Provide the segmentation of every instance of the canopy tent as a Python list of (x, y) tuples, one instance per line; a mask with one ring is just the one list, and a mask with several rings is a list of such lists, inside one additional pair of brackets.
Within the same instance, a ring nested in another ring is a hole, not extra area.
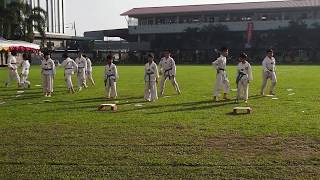
[(2, 40), (0, 39), (0, 51), (36, 51), (40, 50), (40, 46), (36, 44), (31, 43), (23, 41), (4, 40)]

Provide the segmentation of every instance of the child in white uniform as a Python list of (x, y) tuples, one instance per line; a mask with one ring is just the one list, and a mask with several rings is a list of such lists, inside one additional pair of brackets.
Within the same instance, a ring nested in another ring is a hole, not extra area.
[(155, 101), (158, 99), (157, 90), (157, 83), (159, 76), (157, 65), (154, 61), (154, 54), (150, 53), (148, 56), (148, 63), (145, 64), (145, 78), (144, 76), (145, 82), (145, 94), (144, 96), (145, 100), (151, 102), (151, 101)]
[(105, 84), (106, 98), (109, 99), (113, 99), (117, 98), (117, 85), (116, 81), (120, 78), (119, 77), (116, 65), (114, 64), (113, 63), (113, 57), (112, 55), (108, 55), (107, 58), (107, 63), (105, 67), (105, 76), (104, 80)]
[(241, 98), (247, 103), (249, 94), (249, 82), (253, 80), (252, 69), (250, 64), (248, 63), (247, 58), (248, 58), (246, 54), (245, 53), (241, 53), (239, 59), (239, 63), (237, 67), (237, 81), (236, 79), (237, 86), (237, 98), (236, 100), (238, 103)]
[(276, 68), (276, 61), (274, 57), (274, 53), (272, 49), (271, 49), (267, 51), (267, 55), (263, 61), (262, 65), (263, 67), (263, 81), (261, 91), (261, 95), (264, 97), (267, 84), (268, 79), (272, 80), (271, 81), (271, 85), (269, 94), (271, 95), (275, 95), (274, 90), (277, 83)]
[(224, 90), (224, 95), (223, 99), (228, 100), (227, 94), (228, 95), (230, 90), (230, 86), (229, 81), (227, 74), (226, 67), (227, 62), (227, 58), (229, 54), (229, 49), (227, 48), (222, 48), (221, 51), (221, 56), (216, 60), (212, 63), (213, 67), (216, 71), (217, 73), (216, 78), (216, 82), (214, 90), (214, 101), (218, 101), (219, 95), (220, 97), (220, 92), (223, 87)]
[(30, 64), (29, 60), (31, 59), (31, 56), (27, 54), (23, 54), (23, 60), (21, 64), (22, 69), (21, 70), (21, 79), (20, 86), (25, 89), (28, 88), (30, 88), (30, 81), (28, 81), (28, 79), (30, 68)]

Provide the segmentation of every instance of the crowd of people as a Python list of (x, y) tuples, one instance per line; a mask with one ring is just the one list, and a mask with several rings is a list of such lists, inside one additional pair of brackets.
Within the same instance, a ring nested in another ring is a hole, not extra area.
[[(144, 72), (145, 70), (144, 79), (145, 85), (144, 100), (151, 102), (158, 100), (157, 85), (160, 79), (160, 96), (164, 96), (165, 85), (167, 80), (169, 80), (175, 89), (177, 94), (180, 95), (181, 93), (176, 77), (177, 74), (175, 61), (171, 56), (170, 50), (165, 50), (163, 53), (163, 57), (157, 66), (155, 61), (155, 57), (153, 53), (148, 53), (148, 61), (145, 65)], [(64, 70), (64, 75), (67, 88), (70, 93), (76, 93), (72, 80), (72, 76), (76, 73), (78, 91), (82, 91), (84, 88), (88, 88), (87, 81), (91, 82), (92, 85), (95, 86), (95, 82), (93, 78), (93, 72), (92, 63), (89, 57), (80, 52), (75, 60), (69, 57), (68, 53), (63, 54), (63, 61), (60, 65)], [(223, 100), (229, 100), (228, 95), (230, 91), (230, 82), (227, 73), (227, 58), (229, 55), (229, 48), (222, 48), (220, 51), (220, 56), (212, 63), (213, 67), (216, 72), (216, 81), (213, 94), (214, 101), (218, 101), (222, 90), (223, 90)], [(30, 56), (24, 53), (22, 63), (17, 63), (16, 52), (10, 52), (8, 63), (8, 69), (9, 77), (5, 84), (8, 87), (13, 80), (18, 82), (18, 87), (26, 88), (30, 88), (30, 83), (28, 79), (30, 68)], [(237, 83), (237, 94), (236, 101), (244, 100), (247, 103), (249, 96), (249, 85), (253, 78), (252, 68), (248, 60), (247, 54), (241, 53), (238, 59), (236, 85)], [(51, 97), (54, 91), (54, 80), (56, 73), (56, 67), (55, 63), (51, 58), (49, 52), (44, 52), (42, 58), (41, 67), (42, 83), (44, 96)], [(107, 99), (116, 99), (118, 95), (117, 90), (117, 82), (119, 78), (117, 67), (113, 62), (113, 56), (109, 54), (106, 58), (106, 62), (104, 76), (105, 94)], [(276, 62), (272, 49), (269, 49), (265, 58), (262, 63), (263, 69), (263, 83), (261, 89), (261, 95), (264, 96), (266, 91), (267, 81), (270, 79), (272, 83), (270, 88), (269, 95), (275, 95), (274, 91), (277, 81), (275, 68)], [(18, 73), (18, 67), (21, 66), (21, 74)]]

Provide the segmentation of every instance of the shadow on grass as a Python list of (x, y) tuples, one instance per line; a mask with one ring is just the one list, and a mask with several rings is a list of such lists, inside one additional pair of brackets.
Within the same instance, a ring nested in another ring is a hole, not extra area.
[[(198, 107), (200, 106), (187, 105), (187, 107), (183, 108), (174, 109), (172, 110), (168, 110), (156, 112), (146, 113), (149, 114), (155, 114), (172, 113), (182, 112), (191, 111), (196, 111), (209, 109), (221, 107), (233, 104), (235, 103), (232, 101), (221, 101), (217, 103), (215, 102), (209, 101), (214, 104), (212, 104), (203, 106)], [(195, 105), (203, 104), (201, 102), (197, 102), (199, 103)], [(182, 106), (180, 105), (182, 104), (177, 104), (177, 106)], [(183, 106), (185, 106), (185, 105), (181, 105)], [(188, 107), (191, 106), (193, 107)]]
[[(179, 108), (171, 110), (167, 110), (155, 112), (145, 113), (150, 115), (154, 114), (171, 113), (172, 113), (188, 111), (201, 110), (205, 109), (209, 109), (217, 107), (219, 107), (227, 105), (234, 104), (233, 100), (225, 101), (214, 102), (211, 100), (208, 100), (204, 101), (191, 102), (183, 103), (178, 103), (162, 105), (157, 105), (141, 107), (122, 111), (120, 110), (115, 113), (124, 113), (136, 111), (147, 110), (160, 109), (164, 107), (180, 107), (182, 106), (184, 108)], [(210, 104), (208, 105), (198, 107), (200, 106), (198, 105), (203, 105), (204, 104)]]
[(251, 115), (253, 114), (243, 113), (238, 113), (240, 114), (231, 112), (230, 113), (226, 113), (226, 115), (231, 116), (246, 116)]
[[(96, 103), (103, 101), (108, 102), (123, 101), (136, 100), (140, 100), (144, 98), (141, 96), (138, 97), (132, 97), (117, 99), (107, 99), (104, 97), (94, 98), (82, 99), (76, 100), (73, 102), (80, 103), (87, 103), (98, 102)], [(127, 102), (123, 103), (118, 103), (118, 105), (123, 105), (129, 103)]]
[[(73, 111), (82, 110), (88, 110), (88, 109), (93, 112), (104, 112), (102, 111), (98, 111), (98, 106), (103, 103), (112, 103), (115, 101), (120, 101), (120, 99), (117, 99), (109, 100), (102, 97), (103, 98), (84, 99), (76, 100), (72, 101), (72, 104), (70, 104), (70, 102), (67, 103), (74, 107), (64, 107), (52, 109), (51, 110), (39, 111), (39, 113), (45, 113), (55, 111), (62, 111), (75, 110)], [(117, 104), (119, 105), (127, 105), (140, 103), (144, 103), (145, 101), (143, 100), (139, 100), (141, 101), (134, 101), (122, 103)], [(137, 100), (142, 98), (140, 97), (132, 97), (125, 99), (121, 99), (122, 101), (127, 100)], [(54, 101), (47, 104), (57, 103), (61, 103), (61, 105), (65, 105), (66, 101)], [(83, 105), (77, 106), (77, 104), (93, 103), (95, 102), (98, 104), (94, 105)]]

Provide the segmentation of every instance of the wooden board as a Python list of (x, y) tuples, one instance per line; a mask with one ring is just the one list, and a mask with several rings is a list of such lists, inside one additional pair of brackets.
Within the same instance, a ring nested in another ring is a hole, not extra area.
[(252, 112), (252, 108), (250, 107), (236, 107), (233, 109), (233, 113), (236, 114), (241, 113), (239, 112), (244, 112), (248, 114), (251, 114)]
[(109, 107), (112, 111), (117, 111), (117, 105), (115, 104), (102, 104), (98, 106), (98, 110), (103, 111), (104, 111), (108, 110)]

